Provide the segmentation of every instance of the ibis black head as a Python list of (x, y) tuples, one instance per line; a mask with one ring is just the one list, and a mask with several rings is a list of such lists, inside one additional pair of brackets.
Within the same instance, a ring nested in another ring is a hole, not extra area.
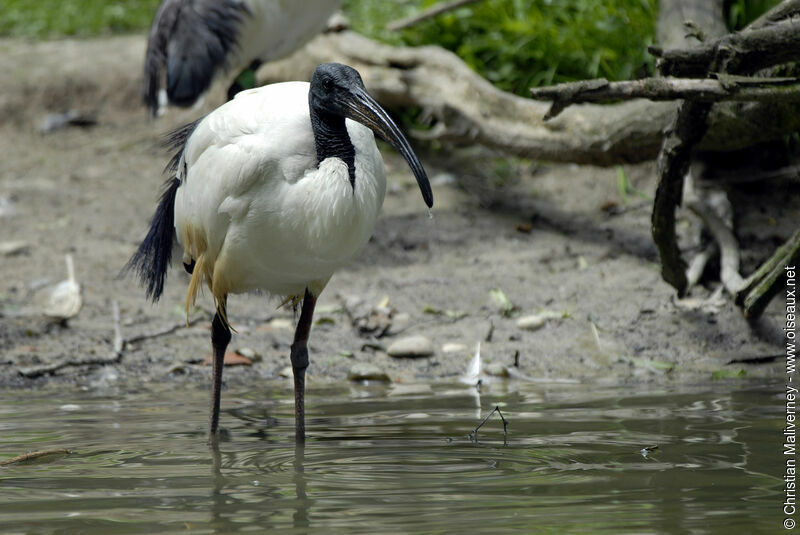
[(415, 176), (425, 202), (428, 207), (433, 206), (433, 197), (429, 181), (423, 167), (404, 136), (385, 110), (368, 94), (360, 76), (356, 70), (346, 65), (335, 63), (326, 63), (318, 66), (312, 75), (309, 97), (309, 104), (313, 111), (320, 115), (335, 115), (351, 119), (365, 125), (393, 146), (406, 160)]

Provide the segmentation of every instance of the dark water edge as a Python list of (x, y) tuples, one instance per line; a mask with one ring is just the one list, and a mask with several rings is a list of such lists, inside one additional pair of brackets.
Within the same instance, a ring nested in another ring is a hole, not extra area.
[[(224, 392), (222, 424), (228, 434), (215, 450), (206, 443), (207, 394), (203, 389), (130, 393), (40, 393), (19, 391), (0, 393), (0, 461), (31, 450), (67, 447), (72, 453), (0, 468), (0, 533), (229, 533), (278, 529), (282, 532), (435, 533), (731, 533), (773, 533), (781, 529), (785, 460), (782, 454), (785, 400), (782, 383), (723, 382), (681, 387), (648, 386), (536, 385), (505, 382), (484, 386), (480, 393), (468, 386), (439, 384), (396, 388), (356, 385), (310, 389), (307, 398), (309, 440), (304, 448), (294, 447), (291, 393), (286, 388)], [(467, 435), (496, 404), (510, 422), (505, 446), (500, 419), (492, 416), (473, 443)]]

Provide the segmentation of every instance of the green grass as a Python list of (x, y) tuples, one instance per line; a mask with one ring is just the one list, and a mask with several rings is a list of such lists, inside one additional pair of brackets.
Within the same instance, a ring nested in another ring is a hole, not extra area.
[(69, 36), (88, 37), (144, 30), (149, 27), (160, 0), (1, 0), (0, 5), (0, 36), (7, 36), (33, 38), (51, 38)]
[(729, 29), (734, 30), (738, 30), (744, 27), (769, 9), (780, 3), (781, 0), (726, 0), (724, 4), (725, 10), (727, 14), (727, 24)]
[(350, 0), (345, 2), (354, 29), (372, 37), (397, 44), (419, 45), (436, 43), (454, 52), (471, 66), (500, 88), (525, 95), (528, 87), (602, 76), (615, 80), (631, 78), (652, 67), (652, 59), (646, 52), (646, 46), (653, 41), (657, 0), (485, 0), (424, 22), (401, 32), (389, 32), (384, 29), (388, 21), (416, 12), (437, 2), (433, 0), (409, 0), (390, 4)]

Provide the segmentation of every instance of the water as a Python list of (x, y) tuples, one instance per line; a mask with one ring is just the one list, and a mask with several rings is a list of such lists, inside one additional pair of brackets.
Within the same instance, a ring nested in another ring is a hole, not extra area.
[[(295, 449), (290, 391), (224, 392), (222, 424), (230, 433), (216, 451), (205, 443), (207, 392), (199, 390), (149, 392), (114, 396), (49, 394), (14, 391), (0, 396), (0, 460), (36, 449), (70, 448), (70, 455), (56, 455), (28, 464), (0, 467), (0, 533), (225, 533), (278, 531), (292, 533), (775, 533), (783, 529), (782, 386), (730, 383), (678, 388), (637, 387), (603, 388), (574, 385), (547, 386), (512, 383), (486, 386), (480, 395), (465, 386), (440, 385), (391, 393), (386, 387), (310, 388), (307, 396), (308, 440), (306, 447)], [(507, 445), (503, 441), (502, 424), (495, 414), (480, 431), (477, 444), (467, 438), (472, 428), (498, 403), (509, 421)]]

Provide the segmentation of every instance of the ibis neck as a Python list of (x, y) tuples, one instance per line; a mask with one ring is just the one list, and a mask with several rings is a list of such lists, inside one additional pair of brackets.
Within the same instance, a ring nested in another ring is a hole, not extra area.
[(351, 186), (355, 188), (355, 149), (347, 131), (344, 117), (317, 110), (311, 105), (310, 110), (312, 129), (314, 134), (318, 165), (326, 159), (332, 157), (339, 158), (347, 164)]

